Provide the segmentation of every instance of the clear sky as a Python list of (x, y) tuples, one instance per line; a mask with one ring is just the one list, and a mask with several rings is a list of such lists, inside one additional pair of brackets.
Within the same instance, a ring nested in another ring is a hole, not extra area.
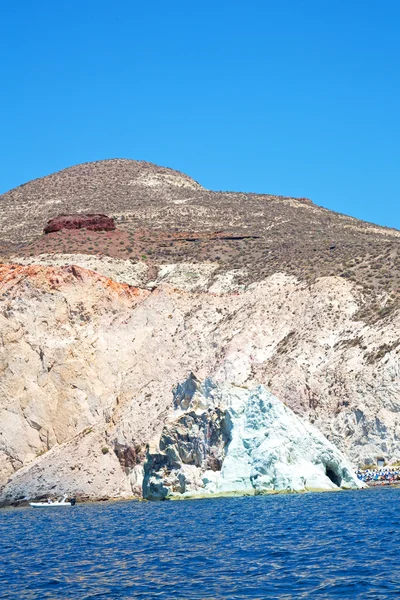
[(183, 171), (210, 189), (251, 191), (308, 197), (327, 208), (400, 229), (400, 118), (400, 0), (155, 0), (146, 2), (134, 0), (39, 0), (2, 0), (0, 11), (0, 76), (1, 144), (0, 193), (34, 178), (77, 163), (115, 157), (143, 159)]

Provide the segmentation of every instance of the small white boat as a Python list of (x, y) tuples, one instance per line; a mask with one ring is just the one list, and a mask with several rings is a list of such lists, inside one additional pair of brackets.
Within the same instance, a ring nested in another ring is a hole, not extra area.
[(29, 503), (31, 507), (38, 508), (59, 507), (70, 506), (74, 506), (76, 501), (75, 502), (75, 498), (71, 499), (72, 500), (67, 500), (68, 495), (66, 495), (62, 497), (62, 499), (57, 501), (53, 501), (49, 499), (45, 502), (31, 502)]

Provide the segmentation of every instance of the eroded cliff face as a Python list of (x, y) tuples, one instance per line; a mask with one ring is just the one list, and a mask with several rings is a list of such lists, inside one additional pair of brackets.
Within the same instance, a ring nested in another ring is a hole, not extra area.
[[(361, 319), (363, 294), (353, 283), (337, 277), (320, 278), (311, 286), (281, 272), (248, 287), (236, 283), (237, 272), (218, 274), (211, 262), (202, 266), (174, 265), (164, 266), (143, 288), (133, 288), (77, 266), (56, 267), (4, 265), (0, 272), (0, 502), (7, 503), (22, 497), (74, 491), (90, 498), (142, 495), (143, 471), (148, 450), (169, 436), (180, 436), (185, 429), (198, 431), (199, 443), (208, 434), (216, 441), (205, 462), (213, 486), (212, 474), (222, 465), (231, 416), (215, 407), (209, 420), (187, 410), (177, 421), (171, 391), (193, 371), (201, 380), (211, 377), (218, 385), (226, 383), (251, 389), (262, 384), (296, 413), (312, 423), (355, 463), (373, 461), (380, 454), (391, 460), (400, 460), (398, 341), (400, 326), (399, 314), (393, 311), (371, 324)], [(171, 417), (174, 424), (171, 431), (164, 430)]]

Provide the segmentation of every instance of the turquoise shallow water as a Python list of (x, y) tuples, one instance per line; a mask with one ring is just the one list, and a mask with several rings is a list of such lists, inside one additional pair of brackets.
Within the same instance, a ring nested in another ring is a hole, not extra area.
[(146, 503), (133, 502), (79, 505), (73, 508), (45, 509), (5, 509), (0, 511), (0, 598), (37, 599), (115, 599), (144, 598), (148, 599), (275, 598), (354, 598), (371, 599), (400, 598), (400, 489), (382, 489), (355, 492), (214, 499), (193, 501)]

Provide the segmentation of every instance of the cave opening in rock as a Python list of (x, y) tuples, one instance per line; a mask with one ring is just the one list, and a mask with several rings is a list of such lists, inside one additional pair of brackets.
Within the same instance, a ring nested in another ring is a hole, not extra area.
[(326, 475), (336, 486), (340, 487), (342, 479), (334, 470), (328, 467), (326, 467)]

